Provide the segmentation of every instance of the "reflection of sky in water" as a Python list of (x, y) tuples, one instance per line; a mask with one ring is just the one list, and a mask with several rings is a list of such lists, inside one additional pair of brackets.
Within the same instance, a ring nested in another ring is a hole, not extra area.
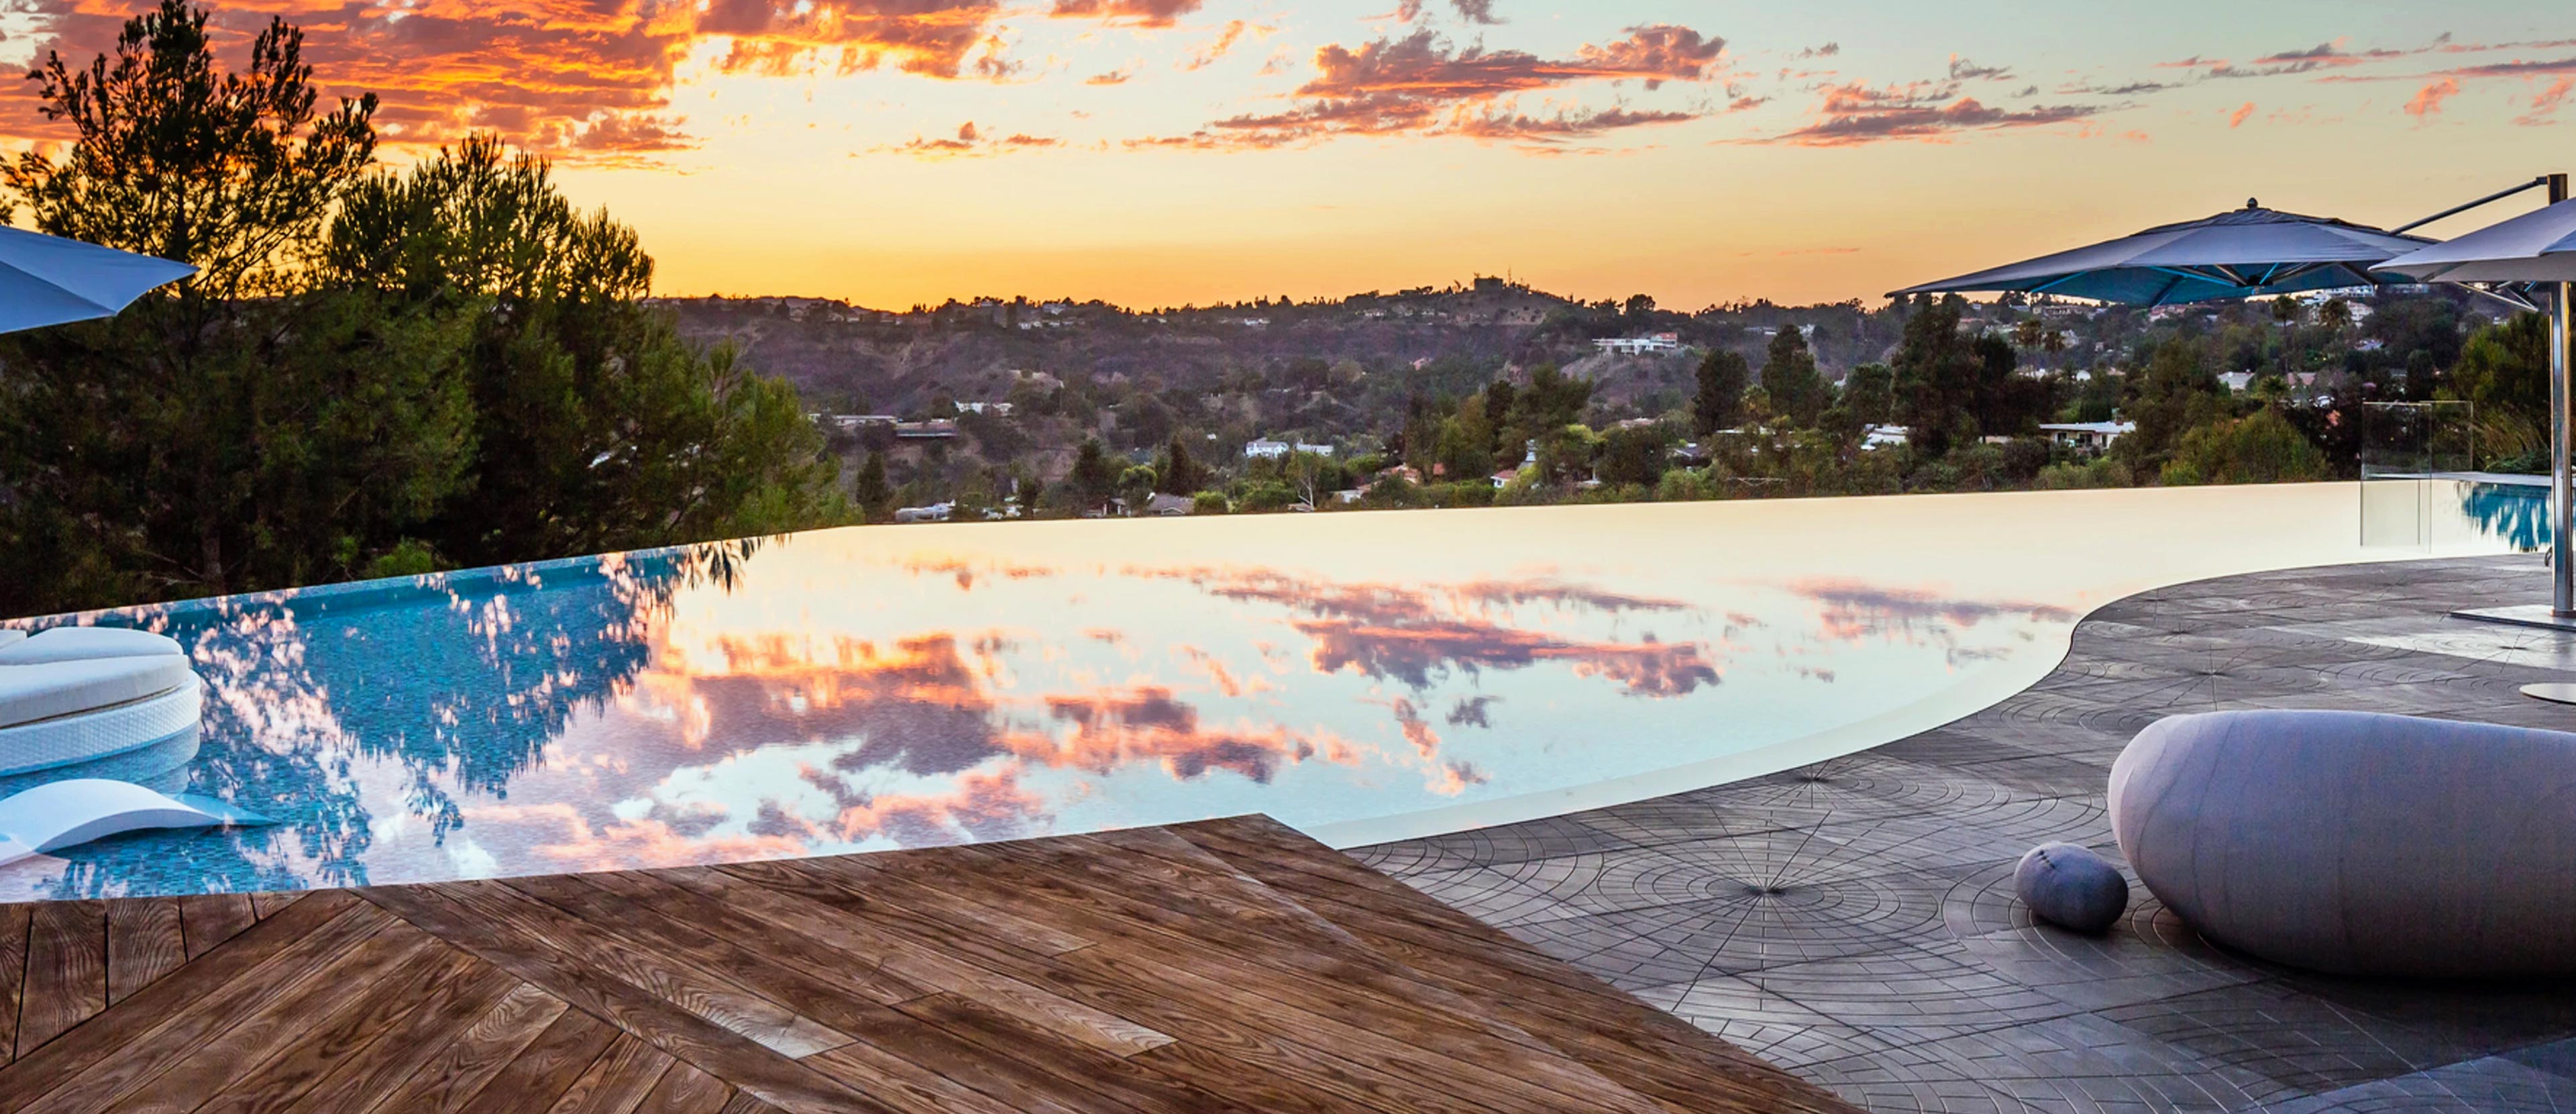
[[(837, 531), (769, 541), (115, 614), (102, 620), (165, 628), (190, 646), (212, 689), (191, 787), (282, 819), (274, 828), (133, 836), (0, 872), (0, 896), (54, 896), (375, 883), (827, 853), (1093, 830), (1257, 811), (1315, 827), (1643, 775), (1791, 740), (1930, 700), (1986, 674), (2030, 679), (2055, 659), (2079, 610), (2191, 566), (2140, 553), (2174, 531), (2136, 522), (1994, 542), (2063, 519), (2063, 498), (2051, 516), (1975, 529), (1976, 501), (1872, 500), (1892, 513), (1856, 516), (1849, 501)], [(2348, 556), (2319, 540), (2249, 549), (2258, 565)], [(2314, 532), (2352, 538), (2348, 492)], [(2278, 525), (2279, 507), (2237, 516)]]

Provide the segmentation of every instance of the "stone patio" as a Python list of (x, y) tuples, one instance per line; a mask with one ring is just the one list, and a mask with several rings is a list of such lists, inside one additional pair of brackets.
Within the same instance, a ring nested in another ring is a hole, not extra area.
[(2576, 986), (2373, 983), (2311, 976), (2212, 948), (2137, 886), (2128, 919), (2098, 940), (2033, 925), (2011, 895), (2012, 865), (2034, 843), (2066, 838), (2118, 858), (2103, 804), (2107, 769), (2133, 733), (2168, 713), (2254, 707), (2371, 710), (2576, 730), (2576, 710), (2519, 697), (2522, 683), (2576, 680), (2576, 636), (2447, 619), (2449, 610), (2547, 599), (2546, 571), (2535, 557), (2507, 557), (2300, 570), (2221, 579), (2141, 594), (2098, 610), (2077, 628), (2070, 657), (2043, 682), (1981, 714), (1861, 753), (1752, 781), (1538, 821), (1359, 849), (1360, 860), (1876, 1111), (2563, 1111), (2576, 1107)]

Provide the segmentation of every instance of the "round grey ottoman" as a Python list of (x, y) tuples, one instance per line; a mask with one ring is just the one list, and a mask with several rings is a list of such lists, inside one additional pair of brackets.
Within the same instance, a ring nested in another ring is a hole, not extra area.
[(2109, 779), (2108, 808), (2119, 846), (2145, 886), (2206, 938), (2281, 964), (2335, 973), (2423, 976), (2490, 976), (2576, 973), (2576, 734), (2354, 712), (2248, 711), (2176, 716), (2148, 726), (2117, 759)]
[(2117, 869), (2089, 849), (2070, 843), (2054, 842), (2035, 847), (2021, 859), (2014, 874), (2017, 894), (2036, 917), (2074, 931), (2091, 934), (2105, 931), (2127, 910), (2128, 885)]

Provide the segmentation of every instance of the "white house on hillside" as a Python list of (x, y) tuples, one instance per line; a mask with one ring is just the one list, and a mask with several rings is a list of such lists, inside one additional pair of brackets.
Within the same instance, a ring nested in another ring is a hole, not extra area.
[(1599, 338), (1592, 342), (1600, 352), (1633, 355), (1648, 353), (1676, 351), (1679, 347), (1678, 334), (1671, 332), (1661, 332), (1644, 337), (1622, 338)]

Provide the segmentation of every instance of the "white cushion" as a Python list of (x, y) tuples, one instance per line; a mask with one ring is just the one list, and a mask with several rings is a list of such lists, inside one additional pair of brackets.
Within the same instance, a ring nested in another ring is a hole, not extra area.
[(160, 634), (126, 628), (84, 626), (49, 629), (12, 644), (0, 644), (0, 665), (24, 665), (92, 659), (171, 655), (184, 656), (184, 650), (176, 640)]
[(114, 706), (194, 683), (194, 675), (185, 657), (162, 655), (54, 662), (31, 665), (0, 666), (0, 728)]

